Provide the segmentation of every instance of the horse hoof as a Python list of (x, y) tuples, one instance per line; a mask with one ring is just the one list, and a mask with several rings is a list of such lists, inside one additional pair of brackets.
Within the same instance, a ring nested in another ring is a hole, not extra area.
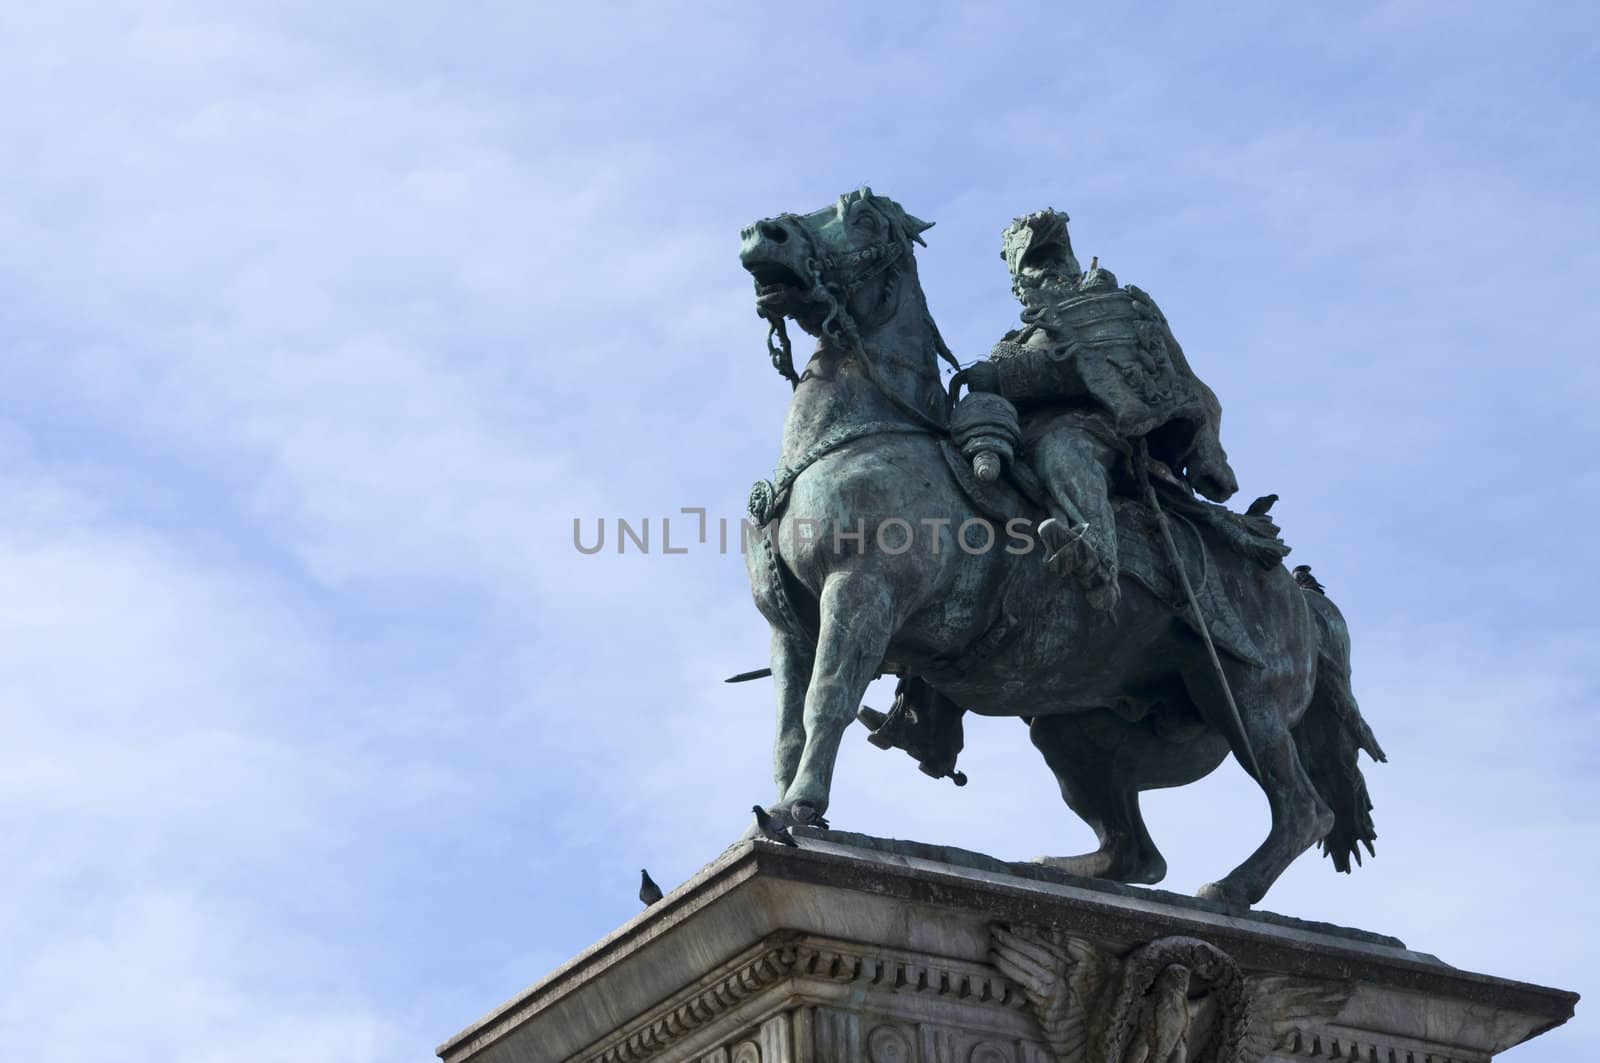
[(828, 829), (828, 823), (812, 804), (800, 802), (790, 805), (789, 816), (794, 825)]
[(1232, 907), (1243, 908), (1250, 908), (1250, 901), (1245, 891), (1236, 886), (1230, 886), (1221, 881), (1202, 886), (1197, 892), (1197, 898), (1218, 902)]
[(1040, 856), (1033, 859), (1033, 863), (1073, 876), (1087, 878), (1103, 878), (1108, 867), (1108, 861), (1100, 854), (1095, 853), (1069, 857)]
[(1138, 885), (1153, 885), (1163, 880), (1167, 870), (1165, 861), (1159, 854), (1142, 859), (1097, 852), (1071, 857), (1042, 856), (1035, 858), (1033, 862), (1074, 876), (1106, 880)]

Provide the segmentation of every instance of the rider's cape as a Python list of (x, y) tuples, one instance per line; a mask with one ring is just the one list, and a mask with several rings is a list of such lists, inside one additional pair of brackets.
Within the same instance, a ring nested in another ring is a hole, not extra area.
[(1213, 392), (1195, 376), (1159, 307), (1148, 294), (1133, 286), (1119, 287), (1108, 270), (1096, 270), (1057, 304), (1049, 329), (1034, 325), (1008, 334), (992, 351), (1001, 395), (1022, 405), (1068, 402), (1094, 405), (1110, 415), (1116, 434), (1126, 439), (1148, 438), (1157, 456), (1179, 468), (1199, 443), (1217, 446), (1221, 407)]

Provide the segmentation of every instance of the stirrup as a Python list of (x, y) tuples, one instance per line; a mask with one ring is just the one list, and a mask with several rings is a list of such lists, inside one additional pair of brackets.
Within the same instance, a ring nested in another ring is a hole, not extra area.
[(1089, 527), (1088, 522), (1081, 522), (1068, 528), (1063, 526), (1062, 522), (1053, 517), (1048, 517), (1037, 526), (1038, 537), (1047, 550), (1050, 549), (1047, 539), (1047, 528), (1049, 533), (1048, 537), (1059, 535), (1063, 537), (1061, 545), (1050, 551), (1045, 558), (1046, 567), (1054, 566), (1058, 558), (1081, 543)]

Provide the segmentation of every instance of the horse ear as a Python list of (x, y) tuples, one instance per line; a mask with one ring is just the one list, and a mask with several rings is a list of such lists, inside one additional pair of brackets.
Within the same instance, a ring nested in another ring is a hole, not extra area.
[(935, 223), (924, 221), (906, 212), (905, 217), (911, 237), (914, 241), (923, 246), (927, 246), (920, 234), (933, 227)]

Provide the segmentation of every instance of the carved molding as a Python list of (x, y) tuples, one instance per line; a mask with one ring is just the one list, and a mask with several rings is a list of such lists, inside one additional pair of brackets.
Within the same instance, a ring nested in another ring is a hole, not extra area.
[(868, 1063), (912, 1063), (916, 1058), (911, 1038), (899, 1025), (891, 1023), (882, 1023), (873, 1028), (866, 1038), (867, 1057)]
[(1014, 1049), (1010, 1046), (1005, 1046), (993, 1041), (982, 1041), (972, 1047), (968, 1055), (968, 1063), (1012, 1063), (1015, 1057)]
[(799, 1009), (807, 1030), (794, 1029), (783, 1011), (753, 1025), (733, 1025), (723, 1046), (696, 1051), (700, 1063), (782, 1063), (790, 1058), (790, 1036), (808, 1041), (816, 1036), (871, 1063), (1011, 1063), (1133, 1063), (1256, 1063), (1268, 1054), (1297, 1059), (1369, 1063), (1487, 1063), (1486, 1057), (1414, 1044), (1388, 1044), (1369, 1033), (1351, 1034), (1331, 1027), (1349, 995), (1347, 986), (1278, 976), (1244, 975), (1228, 954), (1197, 938), (1163, 938), (1119, 954), (1083, 939), (1037, 927), (994, 927), (992, 967), (816, 938), (784, 935), (773, 939), (635, 1021), (603, 1045), (578, 1057), (586, 1063), (644, 1063), (787, 980), (822, 982), (1032, 1014), (1044, 1044), (974, 1040), (936, 1022), (907, 1021), (861, 1013), (858, 1006)]
[(792, 944), (779, 943), (736, 965), (707, 986), (700, 988), (685, 999), (677, 999), (630, 1027), (625, 1034), (597, 1053), (584, 1057), (591, 1063), (633, 1063), (650, 1058), (692, 1032), (712, 1021), (742, 1001), (787, 976), (799, 957)]
[[(699, 986), (692, 987), (628, 1026), (624, 1032), (580, 1057), (586, 1063), (639, 1063), (654, 1057), (756, 995), (789, 978), (809, 979), (892, 992), (943, 997), (969, 1004), (1022, 1012), (1028, 1005), (1022, 993), (993, 968), (952, 959), (941, 959), (810, 937), (788, 937), (772, 941)], [(726, 1047), (728, 1063), (747, 1063), (738, 1053), (743, 1043)], [(754, 1061), (772, 1063), (765, 1053), (758, 1053)], [(709, 1052), (705, 1059), (723, 1060), (716, 1052)], [(885, 1054), (885, 1063), (894, 1063), (894, 1056)], [(880, 1051), (892, 1052), (885, 1044)]]
[(1464, 1054), (1458, 1049), (1439, 1050), (1422, 1046), (1403, 1046), (1380, 1041), (1367, 1034), (1358, 1035), (1325, 1029), (1320, 1031), (1300, 1030), (1291, 1032), (1274, 1051), (1279, 1056), (1314, 1060), (1347, 1061), (1351, 1063), (1489, 1063), (1491, 1057), (1481, 1054)]

